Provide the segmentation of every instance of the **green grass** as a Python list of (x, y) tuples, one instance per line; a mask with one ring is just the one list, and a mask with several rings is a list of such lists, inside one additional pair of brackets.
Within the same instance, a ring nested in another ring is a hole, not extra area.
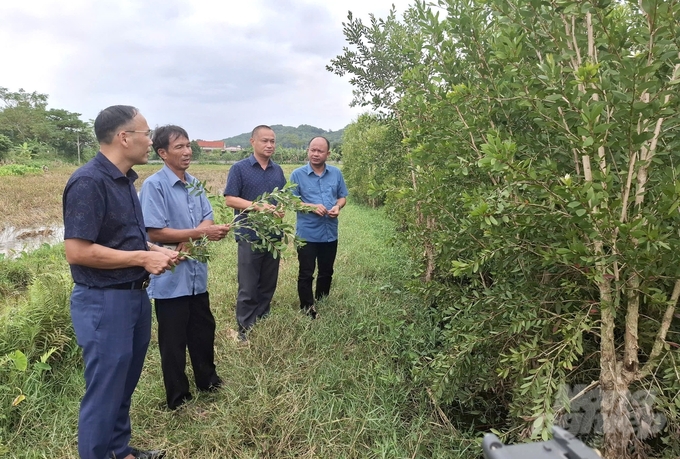
[[(379, 212), (350, 205), (342, 211), (338, 257), (331, 296), (319, 304), (320, 319), (313, 321), (299, 312), (296, 288), (297, 262), (292, 249), (282, 261), (280, 277), (270, 317), (258, 323), (250, 335), (250, 347), (238, 347), (227, 332), (235, 326), (234, 311), (236, 292), (236, 246), (232, 238), (213, 245), (209, 285), (212, 307), (217, 320), (216, 365), (226, 387), (214, 394), (194, 393), (195, 399), (176, 412), (166, 411), (155, 329), (140, 383), (132, 402), (133, 444), (145, 448), (167, 448), (169, 458), (370, 458), (477, 457), (478, 451), (474, 440), (456, 433), (436, 412), (426, 392), (412, 381), (399, 356), (414, 338), (413, 327), (419, 304), (402, 290), (407, 253), (386, 243), (393, 228)], [(0, 415), (13, 415), (13, 422), (0, 421), (11, 428), (0, 432), (0, 446), (10, 458), (48, 458), (77, 457), (76, 440), (77, 410), (84, 388), (78, 348), (71, 342), (63, 346), (51, 372), (26, 377), (27, 399), (14, 409), (1, 408)], [(23, 307), (35, 312), (35, 306), (20, 305), (11, 309), (16, 319)], [(54, 308), (68, 309), (62, 303)]]

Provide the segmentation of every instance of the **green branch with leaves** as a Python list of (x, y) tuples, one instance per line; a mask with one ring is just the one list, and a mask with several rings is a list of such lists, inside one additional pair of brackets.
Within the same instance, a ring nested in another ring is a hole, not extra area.
[[(284, 219), (284, 213), (289, 212), (309, 212), (313, 210), (301, 202), (300, 198), (292, 194), (297, 185), (289, 181), (282, 189), (276, 188), (271, 192), (262, 194), (255, 199), (249, 207), (238, 213), (226, 205), (224, 197), (207, 189), (206, 183), (196, 180), (185, 185), (192, 196), (199, 196), (204, 193), (213, 207), (214, 220), (216, 224), (228, 224), (232, 231), (240, 229), (252, 230), (257, 235), (255, 239), (250, 240), (253, 249), (268, 251), (276, 258), (280, 258), (291, 241), (296, 248), (304, 245), (304, 241), (296, 236), (294, 225)], [(205, 236), (197, 240), (190, 240), (184, 246), (184, 250), (180, 253), (183, 257), (207, 263), (209, 259), (209, 239)], [(265, 210), (255, 210), (270, 207), (266, 205), (271, 205), (275, 207)]]

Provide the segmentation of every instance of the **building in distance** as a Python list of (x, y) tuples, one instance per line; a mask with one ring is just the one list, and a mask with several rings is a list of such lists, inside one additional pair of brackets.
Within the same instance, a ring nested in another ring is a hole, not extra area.
[(211, 152), (215, 151), (224, 152), (240, 152), (243, 148), (240, 146), (227, 146), (223, 140), (215, 141), (211, 141), (197, 140), (196, 142), (201, 149), (206, 152)]

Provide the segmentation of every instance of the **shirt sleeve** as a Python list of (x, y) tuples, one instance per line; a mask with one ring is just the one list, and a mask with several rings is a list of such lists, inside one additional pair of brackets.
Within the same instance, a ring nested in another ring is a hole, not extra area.
[(339, 176), (338, 187), (337, 195), (338, 193), (338, 198), (344, 198), (348, 196), (348, 190), (343, 176), (341, 172), (338, 172)]
[(140, 194), (140, 198), (143, 216), (146, 228), (162, 229), (168, 227), (169, 224), (167, 208), (167, 204), (160, 188), (159, 184), (147, 179), (142, 185)]
[(224, 196), (228, 196), (241, 197), (242, 182), (242, 178), (238, 167), (234, 167), (232, 166), (229, 171), (227, 179), (226, 188), (225, 186)]
[(294, 183), (298, 186), (292, 189), (292, 194), (295, 196), (299, 197), (301, 196), (300, 191), (300, 184), (298, 176), (298, 171), (296, 168), (291, 174), (290, 178), (290, 182)]
[(278, 166), (280, 178), (279, 176), (279, 184), (278, 186), (279, 190), (283, 189), (287, 183), (283, 170), (280, 166)]
[(201, 193), (200, 198), (201, 209), (202, 213), (202, 217), (201, 222), (206, 220), (210, 220), (214, 221), (214, 217), (212, 205), (211, 205), (209, 200), (206, 195), (206, 193)]
[(97, 184), (96, 180), (90, 177), (78, 177), (68, 184), (64, 192), (63, 202), (64, 212), (64, 239), (81, 239), (93, 242), (97, 241), (106, 211), (106, 199), (103, 191)]

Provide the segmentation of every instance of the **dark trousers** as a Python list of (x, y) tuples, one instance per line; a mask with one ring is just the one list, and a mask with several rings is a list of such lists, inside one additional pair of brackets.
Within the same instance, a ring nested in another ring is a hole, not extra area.
[(76, 283), (72, 293), (70, 307), (72, 320), (78, 344), (82, 348), (85, 367), (85, 393), (80, 406), (78, 429), (78, 450), (81, 459), (109, 459), (114, 453), (116, 457), (125, 457), (132, 451), (128, 444), (131, 436), (131, 429), (129, 413), (131, 398), (140, 377), (151, 334), (151, 306), (146, 290), (119, 290), (90, 288)]
[(214, 343), (216, 324), (210, 309), (209, 293), (205, 293), (169, 299), (155, 299), (155, 308), (158, 325), (158, 338), (162, 370), (168, 408), (175, 409), (191, 398), (188, 379), (185, 373), (187, 347), (191, 361), (196, 385), (199, 390), (206, 390), (220, 385), (221, 381), (216, 372), (214, 361)]
[[(297, 285), (301, 308), (307, 308), (314, 305), (315, 301), (329, 294), (334, 271), (333, 267), (337, 252), (338, 240), (331, 242), (318, 243), (312, 242), (308, 242), (303, 246), (298, 249), (299, 272)], [(318, 262), (318, 274), (315, 293), (313, 295), (313, 288), (314, 272)]]
[(248, 241), (238, 240), (238, 280), (239, 288), (236, 307), (236, 319), (241, 331), (247, 330), (253, 326), (257, 320), (268, 314), (270, 310), (271, 301), (275, 292), (278, 278), (280, 259), (274, 258), (270, 252), (262, 251), (253, 251)]

